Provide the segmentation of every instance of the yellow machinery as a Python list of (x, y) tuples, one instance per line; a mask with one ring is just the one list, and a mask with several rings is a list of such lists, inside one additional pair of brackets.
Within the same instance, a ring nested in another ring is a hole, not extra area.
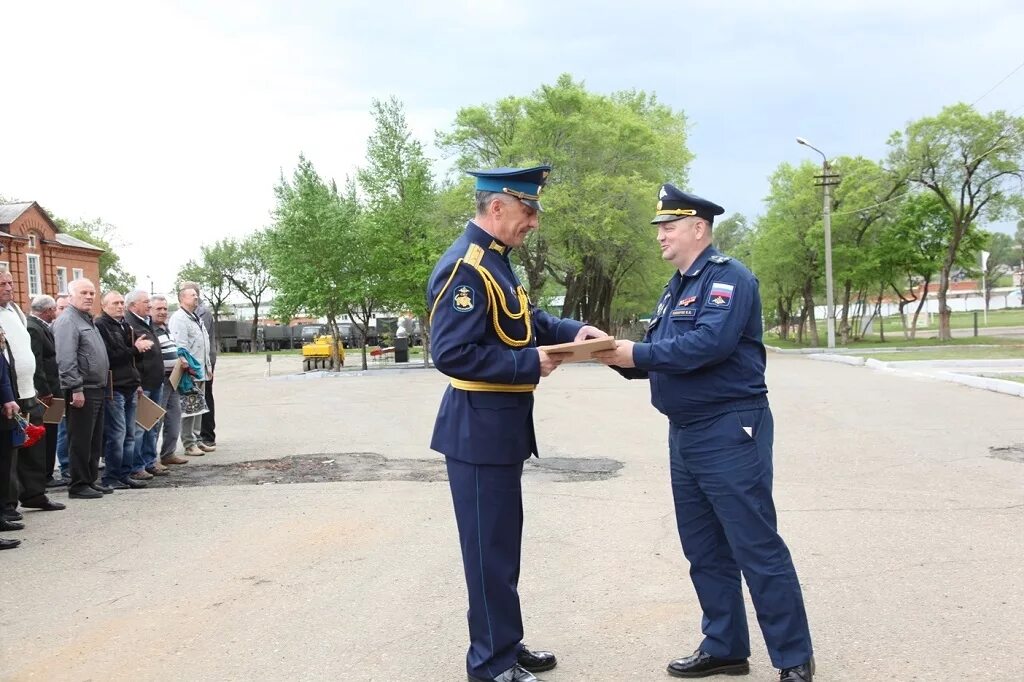
[[(334, 338), (329, 334), (314, 337), (313, 342), (302, 345), (303, 365), (304, 371), (309, 371), (313, 369), (332, 369), (331, 362), (331, 346)], [(343, 340), (338, 340), (337, 347), (340, 365), (344, 367), (345, 353)]]

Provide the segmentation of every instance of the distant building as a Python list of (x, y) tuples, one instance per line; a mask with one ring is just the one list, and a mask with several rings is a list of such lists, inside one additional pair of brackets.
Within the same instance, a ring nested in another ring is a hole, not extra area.
[(40, 294), (54, 295), (66, 291), (68, 282), (85, 276), (99, 286), (99, 259), (104, 250), (61, 232), (46, 212), (35, 202), (0, 204), (0, 264), (7, 266), (15, 280), (15, 301), (27, 311), (31, 298)]

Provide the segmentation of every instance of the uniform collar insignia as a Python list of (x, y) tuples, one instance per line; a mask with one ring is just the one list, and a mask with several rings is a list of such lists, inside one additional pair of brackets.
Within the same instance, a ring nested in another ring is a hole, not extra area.
[(504, 255), (507, 248), (506, 246), (501, 244), (496, 240), (492, 239), (488, 247), (489, 250), (493, 250), (497, 252), (501, 255)]

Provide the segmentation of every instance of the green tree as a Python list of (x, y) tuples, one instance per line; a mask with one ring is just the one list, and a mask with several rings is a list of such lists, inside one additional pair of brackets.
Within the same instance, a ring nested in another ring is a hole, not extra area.
[(1022, 303), (1024, 303), (1024, 220), (1018, 220), (1014, 237), (1014, 247), (1016, 258), (1016, 262), (1020, 269), (1020, 288)]
[(946, 237), (944, 258), (939, 273), (940, 340), (951, 339), (947, 294), (951, 272), (958, 260), (965, 237), (975, 230), (980, 219), (998, 220), (1011, 204), (1011, 181), (1024, 178), (1024, 119), (998, 111), (984, 115), (964, 103), (945, 107), (937, 116), (923, 118), (908, 125), (904, 131), (895, 133), (889, 138), (891, 166), (910, 182), (935, 194), (950, 216), (950, 230)]
[[(268, 234), (269, 262), (275, 285), (275, 313), (282, 317), (290, 317), (300, 310), (309, 315), (326, 318), (332, 337), (336, 340), (344, 338), (338, 323), (352, 304), (349, 286), (355, 236), (361, 231), (362, 212), (351, 188), (348, 194), (340, 195), (334, 182), (326, 183), (319, 175), (310, 161), (301, 155), (290, 182), (282, 176), (274, 191), (277, 201), (274, 212), (275, 224)], [(340, 369), (337, 347), (332, 345), (332, 369)], [(363, 347), (363, 368), (367, 366)]]
[[(383, 250), (392, 257), (379, 259), (386, 271), (379, 281), (387, 290), (379, 292), (373, 298), (389, 301), (398, 308), (396, 312), (410, 311), (420, 319), (422, 329), (427, 330), (424, 288), (433, 267), (452, 239), (452, 233), (439, 219), (436, 194), (428, 162), (420, 142), (413, 138), (406, 121), (403, 106), (397, 99), (391, 98), (385, 101), (374, 100), (371, 109), (376, 125), (367, 145), (366, 166), (357, 173), (359, 185), (366, 198), (366, 220), (376, 237), (370, 248)], [(424, 365), (428, 362), (429, 337), (425, 337)]]
[(224, 275), (235, 289), (250, 302), (254, 309), (250, 346), (251, 352), (257, 352), (257, 337), (260, 315), (260, 308), (265, 296), (272, 286), (273, 280), (269, 262), (269, 252), (267, 230), (259, 230), (240, 240), (225, 240), (223, 244), (223, 263), (225, 267)]
[(119, 241), (116, 227), (100, 219), (72, 223), (64, 219), (55, 217), (54, 222), (64, 233), (103, 249), (99, 259), (100, 281), (98, 285), (103, 292), (115, 290), (126, 294), (136, 287), (136, 277), (125, 270), (119, 256), (112, 246)]
[(211, 305), (211, 311), (216, 325), (223, 313), (227, 299), (234, 291), (233, 283), (226, 273), (236, 265), (230, 261), (234, 253), (234, 248), (230, 241), (225, 239), (210, 245), (201, 245), (201, 255), (199, 261), (190, 260), (179, 270), (176, 280), (177, 285), (187, 280), (199, 284), (203, 295)]
[(457, 157), (457, 167), (526, 166), (546, 161), (554, 167), (542, 200), (546, 210), (541, 227), (513, 256), (522, 267), (531, 293), (545, 292), (549, 277), (566, 293), (562, 315), (573, 316), (610, 329), (614, 299), (623, 286), (649, 285), (649, 299), (654, 301), (663, 284), (634, 278), (634, 272), (657, 270), (659, 258), (649, 221), (658, 186), (667, 181), (685, 185), (687, 167), (692, 157), (686, 146), (686, 118), (645, 92), (626, 91), (605, 95), (592, 93), (569, 75), (562, 75), (554, 85), (545, 85), (527, 97), (507, 97), (493, 104), (460, 109), (452, 130), (438, 136), (438, 146)]
[(734, 213), (726, 218), (715, 222), (713, 229), (713, 241), (715, 248), (724, 253), (745, 263), (749, 262), (753, 230), (746, 217), (740, 213)]
[[(1014, 238), (1007, 233), (978, 230), (982, 247), (971, 255), (976, 256), (972, 259), (979, 267), (979, 271), (983, 279), (985, 307), (989, 306), (992, 289), (999, 278), (1007, 272), (1011, 272), (1016, 264), (1016, 252), (1014, 248)], [(981, 251), (988, 253), (984, 268), (980, 268), (982, 260), (980, 256)]]

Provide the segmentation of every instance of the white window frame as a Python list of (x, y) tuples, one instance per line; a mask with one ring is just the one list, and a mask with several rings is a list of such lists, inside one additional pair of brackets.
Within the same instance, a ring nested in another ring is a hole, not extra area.
[[(27, 266), (26, 273), (28, 280), (28, 291), (30, 298), (42, 294), (41, 257), (37, 254), (26, 254)], [(33, 278), (33, 265), (34, 263), (35, 274)]]
[(80, 268), (73, 268), (72, 270), (73, 276), (73, 280), (82, 279), (84, 278), (84, 270)]
[(67, 267), (60, 266), (56, 267), (57, 293), (66, 293), (68, 284), (67, 273)]

